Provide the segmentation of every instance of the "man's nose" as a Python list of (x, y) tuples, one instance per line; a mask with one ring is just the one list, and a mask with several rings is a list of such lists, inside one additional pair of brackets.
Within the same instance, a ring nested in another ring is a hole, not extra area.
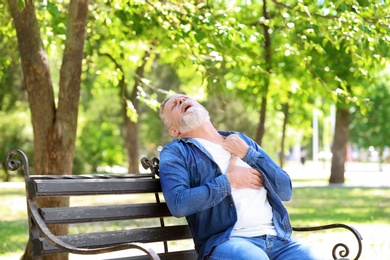
[(179, 101), (179, 105), (180, 105), (184, 102), (186, 101), (186, 97), (180, 97)]

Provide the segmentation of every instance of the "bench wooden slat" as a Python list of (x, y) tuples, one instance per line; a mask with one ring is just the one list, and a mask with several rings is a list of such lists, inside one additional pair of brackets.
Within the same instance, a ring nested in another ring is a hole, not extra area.
[[(81, 248), (96, 248), (132, 242), (145, 243), (149, 243), (163, 241), (169, 241), (187, 239), (192, 238), (190, 230), (187, 225), (180, 225), (176, 226), (173, 226), (149, 228), (141, 228), (134, 230), (123, 230), (103, 232), (99, 232), (84, 234), (79, 234), (63, 236), (59, 236), (59, 239), (71, 245), (74, 245)], [(53, 245), (44, 238), (40, 238), (33, 241), (34, 249), (35, 252), (41, 250), (40, 254), (58, 253), (63, 251)]]
[(153, 178), (155, 174), (147, 173), (129, 173), (127, 174), (95, 174), (75, 175), (32, 175), (30, 176), (30, 180), (36, 180), (40, 179), (44, 180), (53, 179), (113, 179), (117, 178), (120, 179), (141, 178)]
[[(172, 252), (166, 253), (162, 253), (158, 254), (161, 260), (196, 260), (197, 258), (197, 254), (195, 250), (186, 250), (182, 251)], [(117, 258), (110, 258), (110, 260), (150, 260), (150, 258), (149, 257), (144, 255), (136, 256)]]
[(159, 180), (155, 179), (131, 179), (101, 179), (96, 180), (88, 179), (41, 179), (31, 180), (29, 183), (30, 197), (39, 196), (67, 196), (88, 195), (111, 194), (129, 194), (142, 193), (161, 192), (161, 188)]
[(63, 224), (80, 223), (102, 221), (109, 221), (130, 219), (153, 218), (171, 216), (170, 212), (165, 203), (145, 203), (143, 204), (129, 204), (117, 205), (95, 206), (69, 207), (57, 208), (42, 208), (39, 210), (42, 217), (46, 224)]

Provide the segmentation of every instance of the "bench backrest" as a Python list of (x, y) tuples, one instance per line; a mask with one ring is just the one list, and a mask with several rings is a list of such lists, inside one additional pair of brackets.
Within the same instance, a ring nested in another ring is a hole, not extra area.
[[(157, 250), (161, 259), (196, 259), (196, 254), (194, 250), (181, 249), (170, 252), (168, 241), (191, 239), (191, 234), (185, 219), (177, 219), (172, 217), (163, 199), (159, 180), (157, 175), (158, 169), (149, 164), (152, 174), (123, 174), (115, 175), (111, 174), (93, 175), (31, 175), (26, 178), (27, 199), (30, 219), (30, 235), (34, 256), (57, 253), (65, 251), (49, 242), (50, 237), (42, 236), (38, 226), (57, 224), (69, 225), (70, 234), (56, 237), (62, 241), (78, 248), (98, 248), (129, 243), (148, 243), (161, 242), (161, 250)], [(71, 207), (42, 208), (37, 207), (37, 199), (43, 197), (59, 197), (71, 197)], [(94, 205), (82, 205), (74, 206), (72, 201), (84, 203), (81, 197), (88, 196), (95, 201)], [(101, 231), (83, 231), (93, 224), (96, 229), (101, 227)], [(145, 256), (135, 256), (134, 259), (149, 259)], [(31, 221), (33, 214), (39, 215), (35, 221)], [(88, 226), (80, 227), (79, 223), (88, 223)], [(120, 202), (116, 202), (119, 196), (123, 197)], [(143, 164), (151, 162), (144, 159)], [(186, 243), (190, 243), (193, 249), (192, 241), (190, 240)], [(45, 223), (35, 223), (41, 221)], [(76, 230), (81, 229), (80, 233)]]

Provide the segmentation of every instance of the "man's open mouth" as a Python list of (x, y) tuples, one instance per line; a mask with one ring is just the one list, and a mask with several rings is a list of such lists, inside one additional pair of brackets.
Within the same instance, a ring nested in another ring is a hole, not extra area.
[(188, 104), (189, 105), (184, 105), (183, 112), (186, 112), (191, 106), (192, 108), (192, 106)]

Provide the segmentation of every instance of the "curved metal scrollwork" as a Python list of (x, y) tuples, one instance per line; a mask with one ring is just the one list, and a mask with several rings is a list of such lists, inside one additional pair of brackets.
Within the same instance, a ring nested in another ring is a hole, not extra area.
[(150, 160), (145, 157), (144, 156), (141, 160), (141, 163), (144, 168), (145, 169), (146, 169), (150, 168), (152, 173), (156, 175), (159, 175), (159, 159), (155, 157)]
[(13, 159), (14, 154), (15, 155), (17, 155), (22, 158), (23, 164), (23, 168), (25, 176), (26, 177), (28, 177), (30, 173), (29, 172), (29, 164), (28, 159), (26, 155), (23, 151), (16, 149), (9, 151), (6, 158), (6, 165), (7, 169), (11, 171), (15, 171), (19, 169), (21, 167), (22, 163), (18, 160)]
[[(333, 259), (340, 259), (335, 255), (337, 255), (337, 251), (339, 251), (339, 256), (344, 258), (348, 256), (349, 254), (349, 250), (348, 246), (343, 243), (337, 243), (333, 248), (332, 253)], [(339, 248), (342, 247), (342, 249)]]
[[(295, 231), (316, 231), (329, 229), (338, 228), (343, 228), (348, 230), (353, 233), (353, 234), (356, 238), (358, 243), (358, 251), (356, 257), (352, 259), (358, 260), (359, 259), (362, 251), (362, 244), (361, 240), (363, 239), (361, 235), (356, 229), (351, 226), (344, 224), (329, 224), (331, 225), (327, 225), (312, 227), (293, 227), (294, 232)], [(332, 253), (333, 259), (348, 259), (345, 257), (348, 257), (350, 252), (348, 246), (343, 243), (337, 243), (333, 248)], [(337, 251), (341, 258), (337, 257)]]

